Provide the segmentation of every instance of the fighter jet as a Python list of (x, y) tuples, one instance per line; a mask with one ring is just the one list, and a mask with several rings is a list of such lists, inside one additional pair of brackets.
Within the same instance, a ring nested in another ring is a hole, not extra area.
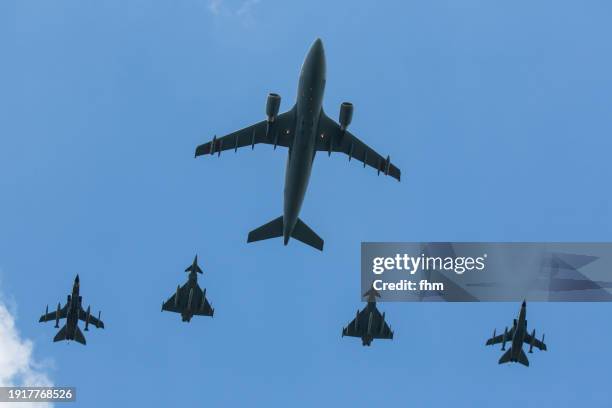
[(162, 311), (169, 311), (182, 314), (182, 321), (189, 322), (194, 315), (209, 316), (214, 316), (214, 310), (206, 298), (206, 289), (202, 291), (197, 282), (197, 273), (203, 273), (200, 267), (198, 266), (197, 255), (196, 255), (192, 264), (184, 270), (190, 273), (186, 284), (182, 286), (178, 286), (175, 294), (170, 297), (167, 301), (162, 304)]
[(355, 319), (346, 327), (342, 329), (342, 337), (346, 336), (355, 337), (361, 337), (363, 346), (371, 346), (372, 339), (393, 339), (393, 333), (385, 320), (385, 313), (380, 313), (376, 306), (376, 298), (381, 296), (375, 289), (372, 288), (362, 296), (367, 297), (368, 304), (361, 312), (357, 310)]
[(255, 144), (263, 143), (288, 148), (288, 157), (286, 166), (283, 215), (250, 232), (246, 242), (265, 240), (283, 236), (285, 246), (293, 238), (322, 251), (324, 241), (298, 217), (300, 212), (308, 185), (314, 159), (316, 153), (321, 151), (329, 153), (340, 152), (348, 156), (349, 161), (354, 158), (384, 174), (400, 180), (400, 170), (392, 164), (389, 155), (385, 158), (369, 147), (347, 130), (351, 122), (353, 113), (353, 105), (347, 101), (341, 104), (338, 124), (326, 115), (322, 108), (322, 104), (326, 79), (326, 60), (322, 41), (318, 38), (311, 47), (303, 63), (299, 78), (296, 104), (289, 111), (278, 115), (281, 99), (278, 94), (270, 93), (267, 98), (266, 111), (267, 119), (219, 138), (215, 136), (213, 140), (196, 148), (195, 156), (218, 153), (232, 148), (235, 152), (240, 147), (249, 146), (253, 149)]
[(492, 345), (502, 343), (501, 351), (506, 350), (505, 345), (507, 341), (511, 342), (510, 348), (505, 352), (499, 360), (499, 364), (510, 362), (518, 362), (526, 366), (530, 366), (526, 355), (523, 350), (523, 343), (529, 344), (529, 352), (531, 354), (534, 346), (543, 351), (547, 350), (543, 334), (541, 341), (537, 339), (535, 329), (529, 334), (527, 330), (526, 309), (526, 301), (523, 301), (519, 314), (518, 319), (514, 319), (512, 328), (510, 330), (506, 327), (503, 334), (497, 335), (494, 330), (492, 338), (488, 339), (485, 345)]
[(63, 340), (73, 340), (85, 345), (86, 341), (78, 325), (79, 320), (85, 321), (85, 331), (89, 331), (88, 327), (91, 322), (96, 328), (104, 328), (104, 324), (100, 319), (100, 311), (97, 318), (90, 315), (91, 308), (89, 305), (86, 311), (82, 308), (82, 298), (79, 294), (80, 283), (79, 282), (79, 275), (77, 275), (74, 282), (72, 294), (67, 296), (67, 304), (62, 309), (60, 303), (58, 303), (56, 312), (49, 312), (47, 305), (45, 314), (41, 316), (39, 322), (45, 322), (55, 320), (55, 328), (59, 328), (59, 320), (66, 318), (66, 323), (56, 335), (53, 341), (56, 342)]

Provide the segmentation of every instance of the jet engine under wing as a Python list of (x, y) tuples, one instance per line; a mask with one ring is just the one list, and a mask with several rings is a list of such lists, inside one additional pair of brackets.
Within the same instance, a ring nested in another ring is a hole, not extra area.
[[(355, 337), (372, 336), (372, 338), (385, 339), (393, 339), (393, 333), (388, 325), (378, 310), (378, 309), (371, 310), (371, 311), (366, 308), (360, 312), (356, 318), (351, 321), (347, 327), (343, 328), (342, 335), (345, 336)], [(372, 321), (369, 332), (368, 331), (370, 313), (372, 313)]]
[(347, 154), (350, 160), (354, 158), (364, 163), (364, 168), (366, 164), (387, 175), (391, 176), (399, 181), (401, 176), (401, 171), (394, 165), (390, 163), (390, 157), (385, 158), (361, 141), (347, 130), (342, 130), (339, 124), (321, 112), (319, 123), (319, 129), (316, 144), (316, 151), (337, 152), (341, 152)]
[(218, 154), (222, 151), (233, 149), (236, 150), (241, 147), (248, 146), (253, 146), (260, 143), (289, 147), (293, 139), (295, 128), (295, 107), (290, 110), (280, 115), (272, 122), (265, 120), (219, 138), (215, 138), (210, 142), (197, 146), (195, 153), (195, 157), (207, 154)]
[[(504, 333), (501, 334), (493, 337), (487, 340), (486, 345), (492, 345), (501, 343), (505, 341), (506, 342), (511, 342), (513, 337), (514, 327), (512, 327), (512, 328)], [(504, 338), (505, 335), (505, 340)]]
[[(104, 323), (96, 317), (91, 314), (90, 313), (89, 320), (89, 324), (93, 325), (97, 328), (104, 328)], [(79, 319), (85, 322), (87, 321), (87, 312), (85, 311), (81, 308), (79, 312)]]
[[(533, 340), (533, 346), (539, 349), (540, 350), (544, 351), (548, 350), (546, 344), (536, 338), (534, 339)], [(528, 345), (532, 343), (532, 335), (528, 333), (526, 333), (524, 339), (524, 343), (528, 344)]]
[[(40, 317), (39, 322), (55, 321), (57, 319), (56, 312), (57, 311), (53, 311), (45, 314)], [(64, 307), (60, 309), (59, 318), (59, 319), (63, 319), (67, 317), (67, 305), (64, 306)]]

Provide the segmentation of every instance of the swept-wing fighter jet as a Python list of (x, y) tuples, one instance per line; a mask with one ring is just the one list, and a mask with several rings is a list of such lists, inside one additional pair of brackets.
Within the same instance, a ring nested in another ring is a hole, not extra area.
[(209, 316), (214, 316), (214, 310), (206, 298), (206, 289), (202, 291), (197, 282), (197, 273), (202, 273), (202, 269), (198, 266), (197, 255), (196, 255), (192, 264), (184, 270), (189, 273), (188, 282), (182, 286), (178, 286), (175, 294), (170, 297), (167, 301), (162, 304), (162, 311), (169, 311), (181, 314), (183, 322), (189, 322), (194, 315)]
[(91, 309), (89, 305), (86, 311), (82, 307), (82, 298), (79, 294), (80, 285), (79, 276), (77, 275), (74, 282), (72, 294), (67, 296), (67, 304), (62, 308), (60, 303), (58, 303), (56, 312), (49, 312), (47, 306), (45, 314), (41, 316), (39, 322), (56, 321), (55, 328), (59, 328), (59, 320), (66, 318), (66, 323), (56, 335), (53, 341), (56, 342), (63, 340), (73, 340), (85, 345), (86, 341), (78, 325), (79, 320), (85, 321), (85, 331), (89, 331), (88, 327), (91, 322), (96, 328), (104, 328), (104, 324), (100, 319), (100, 311), (97, 318), (90, 315)]
[(376, 298), (381, 296), (375, 289), (372, 288), (362, 296), (367, 297), (368, 302), (366, 307), (361, 311), (357, 310), (356, 317), (342, 331), (342, 337), (346, 336), (355, 337), (361, 337), (363, 346), (370, 346), (373, 339), (393, 339), (393, 333), (385, 320), (385, 313), (380, 313), (376, 306)]
[(527, 330), (526, 309), (526, 302), (523, 301), (519, 314), (518, 320), (514, 319), (512, 328), (510, 330), (506, 327), (503, 334), (497, 335), (494, 330), (492, 338), (488, 339), (485, 345), (492, 345), (502, 343), (501, 351), (506, 350), (505, 346), (506, 342), (511, 341), (510, 348), (505, 352), (499, 360), (499, 364), (510, 362), (518, 362), (526, 366), (530, 366), (526, 355), (523, 350), (523, 343), (530, 344), (529, 353), (533, 353), (533, 346), (543, 351), (547, 350), (543, 334), (541, 341), (536, 338), (535, 328), (530, 335)]
[(346, 101), (340, 105), (339, 124), (327, 116), (322, 109), (322, 104), (326, 78), (326, 62), (322, 41), (318, 38), (311, 47), (301, 68), (296, 103), (290, 110), (278, 115), (281, 97), (273, 92), (268, 95), (266, 109), (267, 119), (220, 138), (214, 137), (212, 141), (196, 147), (195, 156), (218, 153), (231, 149), (235, 151), (240, 147), (249, 146), (253, 149), (255, 144), (262, 143), (288, 148), (288, 158), (286, 166), (283, 215), (250, 232), (246, 242), (254, 242), (283, 236), (285, 246), (291, 237), (322, 251), (324, 241), (298, 217), (300, 212), (308, 184), (316, 152), (342, 152), (348, 156), (349, 161), (353, 158), (385, 174), (400, 181), (400, 170), (392, 164), (389, 155), (385, 158), (368, 146), (347, 130), (351, 122), (354, 106)]

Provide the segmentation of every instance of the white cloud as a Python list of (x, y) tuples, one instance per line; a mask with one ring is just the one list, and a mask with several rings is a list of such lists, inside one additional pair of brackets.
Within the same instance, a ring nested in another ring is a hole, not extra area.
[[(40, 364), (34, 360), (32, 355), (33, 347), (32, 341), (22, 338), (15, 325), (14, 313), (11, 313), (2, 299), (0, 299), (0, 386), (53, 386), (52, 382)], [(21, 402), (17, 403), (2, 403), (2, 407), (16, 407), (20, 408), (41, 407), (52, 407), (52, 404), (44, 403), (32, 403)]]
[(208, 8), (211, 12), (211, 13), (215, 15), (219, 15), (221, 11), (222, 4), (222, 0), (209, 0), (208, 4)]
[(245, 0), (245, 2), (244, 0), (238, 9), (237, 8), (236, 14), (240, 16), (248, 15), (250, 14), (253, 7), (261, 1), (259, 0)]
[(253, 14), (253, 10), (256, 5), (260, 3), (260, 0), (243, 0), (236, 6), (228, 4), (227, 0), (208, 0), (208, 10), (214, 15), (236, 20), (246, 26), (251, 26), (255, 22)]

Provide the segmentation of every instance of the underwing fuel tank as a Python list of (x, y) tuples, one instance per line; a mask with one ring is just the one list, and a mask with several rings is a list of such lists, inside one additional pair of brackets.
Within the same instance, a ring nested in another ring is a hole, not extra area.
[(59, 328), (60, 313), (61, 305), (59, 302), (57, 306), (56, 317), (56, 321), (55, 328)]
[(193, 288), (191, 288), (189, 292), (188, 300), (187, 305), (187, 310), (191, 310), (192, 309), (193, 293)]
[(180, 290), (180, 286), (177, 286), (177, 288), (175, 296), (174, 306), (177, 307), (178, 307), (179, 303)]
[(88, 327), (90, 320), (90, 307), (89, 305), (87, 309), (86, 316), (85, 326), (84, 330), (87, 331), (89, 330)]

